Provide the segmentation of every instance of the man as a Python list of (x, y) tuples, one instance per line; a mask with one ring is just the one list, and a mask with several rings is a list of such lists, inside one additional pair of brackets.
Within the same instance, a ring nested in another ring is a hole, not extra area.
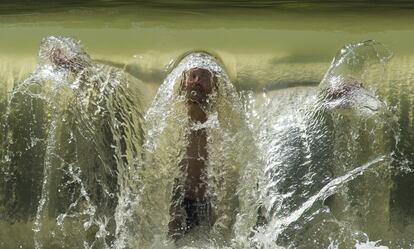
[[(10, 137), (7, 152), (10, 159), (7, 165), (8, 172), (11, 176), (4, 184), (6, 191), (4, 204), (6, 217), (24, 222), (34, 221), (36, 247), (48, 247), (50, 242), (54, 244), (70, 242), (72, 247), (77, 248), (89, 244), (102, 248), (110, 246), (114, 242), (117, 223), (114, 217), (119, 207), (119, 198), (123, 198), (123, 191), (125, 183), (139, 162), (143, 138), (141, 108), (141, 83), (120, 70), (94, 62), (84, 50), (80, 43), (69, 37), (51, 36), (43, 39), (39, 51), (39, 65), (33, 73), (13, 91), (10, 102), (7, 131)], [(47, 238), (53, 232), (59, 241)], [(105, 229), (105, 236), (98, 234), (99, 229)], [(46, 223), (50, 224), (47, 228), (49, 232), (44, 232)]]
[[(178, 238), (184, 233), (195, 226), (201, 225), (206, 226), (212, 225), (212, 219), (211, 208), (208, 197), (207, 172), (207, 162), (208, 158), (207, 143), (207, 136), (205, 128), (192, 128), (188, 137), (189, 142), (187, 147), (185, 156), (180, 164), (185, 177), (183, 184), (175, 189), (174, 200), (170, 209), (171, 219), (169, 226), (169, 233), (174, 238)], [(188, 116), (190, 120), (190, 126), (199, 123), (205, 123), (208, 118), (206, 112), (210, 106), (209, 97), (217, 88), (217, 78), (213, 73), (206, 69), (195, 67), (184, 72), (180, 91), (184, 93), (188, 110)]]

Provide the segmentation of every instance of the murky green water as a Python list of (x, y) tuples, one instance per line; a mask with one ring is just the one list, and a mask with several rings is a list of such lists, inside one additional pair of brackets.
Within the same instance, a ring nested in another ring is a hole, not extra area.
[(159, 84), (165, 75), (165, 67), (173, 60), (188, 50), (200, 49), (219, 54), (240, 85), (253, 87), (295, 81), (309, 81), (318, 82), (335, 51), (344, 44), (371, 39), (381, 41), (395, 53), (395, 60), (410, 57), (413, 52), (411, 45), (414, 39), (412, 24), (412, 11), (404, 5), (397, 7), (380, 5), (377, 8), (363, 5), (347, 5), (333, 4), (329, 5), (305, 4), (298, 6), (292, 3), (259, 8), (215, 8), (214, 4), (202, 5), (169, 4), (167, 8), (148, 4), (143, 6), (137, 5), (77, 8), (71, 5), (48, 8), (46, 4), (14, 12), (3, 9), (0, 21), (1, 47), (2, 64), (11, 65), (19, 62), (33, 66), (41, 38), (53, 34), (67, 35), (80, 39), (94, 59), (107, 60), (122, 64), (129, 63), (136, 64), (142, 77), (146, 76), (145, 80)]
[[(202, 246), (209, 248), (274, 248), (278, 246), (289, 248), (348, 248), (353, 247), (366, 248), (414, 248), (414, 179), (412, 171), (414, 167), (414, 87), (412, 82), (414, 73), (414, 5), (406, 1), (370, 4), (366, 2), (338, 3), (246, 1), (205, 3), (190, 1), (140, 3), (104, 1), (83, 3), (74, 1), (61, 4), (42, 2), (36, 3), (0, 3), (0, 104), (2, 132), (1, 164), (4, 181), (0, 198), (0, 248), (123, 248), (126, 244), (133, 248), (198, 248)], [(161, 92), (177, 83), (166, 78), (185, 53), (196, 50), (208, 52), (220, 58), (229, 78), (223, 81), (236, 87), (225, 90), (235, 104), (223, 107), (207, 126), (211, 135), (212, 174), (218, 191), (217, 204), (224, 220), (235, 227), (222, 230), (218, 228), (205, 239), (199, 230), (176, 245), (165, 237), (172, 180), (171, 175), (185, 145), (181, 135), (186, 133), (180, 115), (180, 99), (166, 98)], [(366, 117), (340, 112), (325, 116), (309, 110), (315, 105), (316, 87), (322, 79), (337, 51), (344, 45), (374, 39), (394, 53), (383, 74), (373, 71), (365, 84), (386, 107), (386, 114)], [(51, 35), (69, 36), (79, 40), (94, 61), (118, 68), (110, 73), (104, 68), (92, 69), (99, 78), (79, 88), (53, 87), (53, 82), (63, 80), (59, 78), (44, 80), (45, 89), (30, 84), (21, 94), (18, 86), (39, 66), (38, 53), (41, 39)], [(114, 91), (100, 88), (108, 75), (139, 89)], [(267, 216), (267, 225), (249, 234), (256, 220), (255, 205), (263, 205)], [(152, 119), (147, 118), (147, 139), (140, 138), (141, 118), (151, 105)], [(157, 141), (152, 136), (158, 125), (165, 125), (166, 130)], [(158, 150), (142, 149), (145, 140), (158, 146)], [(118, 111), (123, 109), (136, 111), (137, 117)], [(253, 201), (249, 191), (256, 188), (260, 191)], [(101, 164), (109, 167), (102, 171), (90, 166)], [(230, 170), (219, 171), (226, 163), (235, 166)], [(163, 81), (157, 102), (151, 103)], [(242, 196), (232, 202), (229, 192)], [(103, 104), (91, 107), (84, 99)], [(237, 215), (227, 214), (229, 208), (239, 210)], [(307, 145), (308, 137), (319, 137), (323, 142), (311, 140)], [(113, 165), (117, 165), (118, 176), (111, 174)], [(237, 188), (238, 177), (247, 185)], [(226, 180), (234, 189), (217, 183)], [(127, 80), (116, 72), (128, 72)], [(107, 137), (109, 132), (114, 137), (108, 140), (98, 138)], [(228, 122), (223, 110), (231, 114)], [(216, 122), (227, 128), (217, 129)], [(318, 122), (311, 121), (313, 116), (318, 116)], [(313, 173), (301, 175), (301, 170)]]

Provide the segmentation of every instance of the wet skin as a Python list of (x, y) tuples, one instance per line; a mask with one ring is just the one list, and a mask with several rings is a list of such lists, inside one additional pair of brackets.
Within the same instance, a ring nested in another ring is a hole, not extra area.
[(91, 65), (91, 61), (89, 56), (83, 49), (79, 43), (73, 39), (68, 37), (56, 36), (50, 36), (43, 39), (41, 43), (39, 54), (40, 58), (47, 60), (51, 64), (57, 68), (65, 70), (73, 74), (78, 74), (87, 67)]
[[(208, 158), (207, 143), (207, 136), (206, 131), (203, 127), (202, 129), (192, 130), (188, 136), (189, 141), (184, 159), (180, 162), (181, 170), (185, 173), (185, 177), (184, 185), (182, 189), (184, 199), (200, 202), (205, 202), (209, 200), (206, 194), (207, 188), (207, 162)], [(217, 79), (210, 71), (202, 68), (192, 68), (183, 73), (183, 78), (181, 90), (185, 95), (188, 108), (188, 116), (191, 123), (204, 123), (207, 119), (206, 109), (208, 108), (208, 97), (216, 88)], [(177, 238), (174, 234), (185, 232), (189, 228), (183, 227), (184, 217), (178, 214), (180, 208), (177, 203), (173, 204), (170, 211), (172, 219), (169, 225), (170, 233), (173, 238)]]
[(363, 88), (362, 83), (353, 78), (349, 78), (340, 83), (338, 87), (330, 88), (326, 90), (326, 97), (330, 100), (337, 99), (345, 96), (350, 94), (350, 93), (356, 89), (358, 89)]
[(61, 67), (70, 69), (70, 65), (72, 64), (71, 60), (67, 58), (67, 57), (62, 50), (58, 49), (54, 49), (49, 56), (49, 58), (52, 63)]
[[(192, 130), (189, 137), (189, 143), (186, 150), (186, 156), (181, 163), (181, 165), (187, 174), (186, 180), (184, 186), (184, 197), (188, 199), (200, 201), (205, 201), (206, 197), (206, 185), (207, 175), (206, 162), (208, 155), (206, 146), (207, 144), (207, 137), (205, 129), (201, 129), (197, 130)], [(215, 82), (210, 71), (200, 68), (194, 68), (185, 72), (184, 82), (183, 89), (184, 87), (188, 108), (188, 115), (191, 121), (195, 123), (199, 122), (204, 123), (207, 119), (207, 114), (204, 112), (207, 107), (207, 101), (208, 97), (213, 91)]]
[(70, 57), (65, 54), (65, 52), (60, 49), (55, 49), (50, 53), (49, 58), (49, 60), (55, 65), (60, 68), (66, 69), (75, 74), (79, 73), (83, 68), (77, 62), (76, 58), (68, 58)]
[[(185, 92), (186, 98), (189, 105), (195, 104), (199, 107), (206, 107), (208, 96), (212, 93), (215, 88), (216, 80), (214, 75), (208, 70), (201, 68), (193, 68), (183, 73), (184, 74), (182, 87)], [(196, 113), (189, 113), (190, 117), (197, 119), (197, 117), (192, 115)], [(194, 120), (203, 122), (206, 121), (198, 120)]]

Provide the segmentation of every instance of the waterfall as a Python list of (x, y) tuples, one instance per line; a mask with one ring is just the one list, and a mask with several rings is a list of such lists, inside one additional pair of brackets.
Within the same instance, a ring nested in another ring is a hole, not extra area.
[[(174, 61), (153, 100), (147, 85), (124, 70), (96, 62), (86, 52), (79, 41), (62, 36), (50, 36), (42, 40), (37, 66), (25, 79), (20, 74), (6, 87), (11, 91), (0, 96), (0, 142), (0, 248), (11, 248), (140, 248), (400, 248), (409, 248), (414, 242), (411, 236), (412, 217), (407, 209), (411, 201), (403, 190), (412, 178), (409, 132), (402, 114), (405, 108), (392, 106), (390, 93), (383, 89), (390, 77), (387, 70), (392, 53), (376, 40), (346, 45), (339, 50), (318, 86), (295, 85), (270, 91), (243, 90), (218, 55), (203, 51), (189, 51)], [(189, 228), (178, 239), (171, 236), (169, 224), (182, 206), (173, 206), (185, 198), (183, 190), (188, 175), (181, 167), (186, 158), (193, 134), (205, 134), (207, 155), (198, 155), (206, 167), (207, 203), (211, 209), (211, 224)], [(215, 89), (206, 100), (206, 122), (194, 122), (189, 117), (189, 106), (183, 88), (185, 72), (195, 68), (208, 71), (215, 83)], [(401, 102), (407, 101), (402, 91)], [(408, 217), (404, 225), (401, 217)]]

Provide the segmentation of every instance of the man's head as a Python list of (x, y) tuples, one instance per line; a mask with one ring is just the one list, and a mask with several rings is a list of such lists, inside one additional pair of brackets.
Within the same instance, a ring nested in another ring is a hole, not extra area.
[(350, 77), (332, 77), (325, 80), (324, 84), (324, 88), (322, 88), (322, 93), (324, 97), (325, 104), (331, 109), (351, 109), (355, 110), (364, 115), (369, 114), (369, 115), (374, 114), (384, 107), (383, 102), (373, 93), (369, 90), (364, 87), (360, 80)]
[(91, 64), (91, 60), (88, 54), (84, 51), (79, 42), (78, 42), (73, 39), (68, 37), (54, 36), (50, 36), (43, 39), (40, 46), (39, 57), (47, 63), (49, 63), (58, 68), (68, 70), (74, 73), (77, 73), (85, 68)]
[(209, 95), (213, 93), (217, 88), (217, 78), (212, 72), (208, 70), (203, 68), (195, 67), (183, 72), (183, 77), (181, 86), (181, 90), (185, 92), (186, 99), (188, 103), (196, 103), (202, 105), (206, 105)]
[(361, 82), (353, 78), (352, 78), (333, 77), (331, 81), (332, 81), (332, 83), (329, 88), (326, 88), (325, 93), (328, 100), (333, 100), (345, 97), (348, 95), (352, 94), (353, 91), (364, 88)]

